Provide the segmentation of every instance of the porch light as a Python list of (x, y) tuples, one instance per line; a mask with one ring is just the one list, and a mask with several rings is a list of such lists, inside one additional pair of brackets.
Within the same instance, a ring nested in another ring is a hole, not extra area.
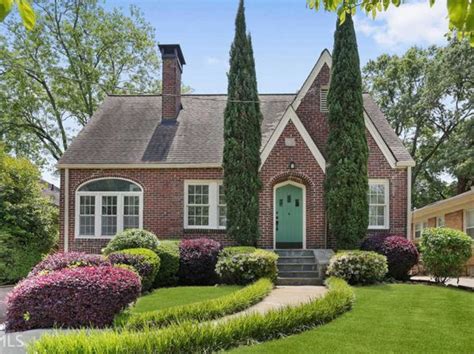
[(295, 162), (291, 161), (289, 164), (289, 169), (293, 170), (294, 169), (296, 168)]

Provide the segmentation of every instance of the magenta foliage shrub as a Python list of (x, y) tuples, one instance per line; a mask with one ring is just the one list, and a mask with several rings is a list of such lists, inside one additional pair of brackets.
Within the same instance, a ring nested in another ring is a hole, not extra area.
[(112, 324), (115, 315), (137, 299), (141, 290), (140, 278), (135, 272), (117, 267), (80, 267), (69, 269), (64, 269), (44, 275), (40, 275), (27, 278), (18, 284), (7, 297), (6, 329), (8, 332), (21, 331), (38, 328), (65, 327), (69, 328), (88, 327), (95, 327), (102, 328)]
[(215, 272), (215, 267), (218, 259), (218, 255), (222, 247), (219, 242), (205, 238), (198, 239), (184, 240), (179, 244), (180, 258), (180, 265), (178, 274), (180, 282), (184, 284), (203, 284), (203, 285), (215, 283), (217, 280), (217, 276)]
[(369, 251), (374, 251), (387, 257), (388, 269), (388, 275), (398, 280), (405, 280), (409, 279), (409, 272), (412, 267), (418, 263), (419, 257), (419, 253), (415, 245), (409, 240), (402, 236), (392, 235), (377, 235), (366, 238), (362, 243), (361, 249)]
[(87, 254), (83, 252), (70, 252), (66, 253), (58, 253), (52, 254), (48, 256), (34, 267), (29, 274), (28, 277), (46, 273), (66, 268), (80, 267), (91, 266), (109, 266), (112, 264), (103, 257), (99, 255)]

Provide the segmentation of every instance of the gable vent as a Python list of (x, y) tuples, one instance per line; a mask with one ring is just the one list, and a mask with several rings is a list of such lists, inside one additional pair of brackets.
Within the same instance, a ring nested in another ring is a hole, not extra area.
[(320, 91), (320, 112), (326, 113), (328, 112), (327, 99), (328, 89), (326, 88), (321, 88)]

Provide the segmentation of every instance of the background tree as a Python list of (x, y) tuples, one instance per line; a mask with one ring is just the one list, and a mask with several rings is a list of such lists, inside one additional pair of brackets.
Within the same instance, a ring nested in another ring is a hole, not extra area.
[(26, 31), (21, 23), (13, 17), (5, 22), (6, 30), (0, 37), (0, 97), (2, 108), (0, 115), (0, 139), (9, 140), (15, 136), (30, 136), (55, 159), (59, 159), (68, 146), (72, 134), (88, 121), (106, 93), (143, 92), (158, 92), (160, 88), (159, 75), (159, 62), (154, 31), (135, 7), (131, 7), (128, 16), (116, 9), (109, 13), (94, 0), (39, 0), (35, 4), (39, 11), (35, 27), (32, 31)]
[[(387, 10), (390, 5), (397, 7), (404, 3), (402, 0), (313, 0), (307, 0), (307, 5), (312, 9), (318, 10), (321, 4), (326, 11), (336, 11), (342, 23), (347, 15), (355, 15), (357, 6), (365, 12), (375, 18), (378, 13)], [(474, 0), (447, 0), (447, 8), (449, 19), (449, 30), (455, 32), (459, 38), (467, 38), (471, 45), (474, 46)], [(435, 0), (429, 0), (428, 2), (431, 7), (435, 4)]]
[(37, 168), (26, 159), (19, 159), (6, 155), (0, 144), (0, 283), (13, 283), (26, 276), (33, 266), (39, 262), (44, 254), (48, 253), (58, 239), (58, 209), (41, 195), (40, 174)]
[(259, 192), (261, 185), (258, 173), (260, 162), (260, 156), (261, 136), (260, 125), (262, 118), (259, 101), (253, 53), (250, 35), (247, 35), (246, 30), (244, 2), (241, 0), (239, 6), (235, 24), (236, 30), (230, 53), (230, 69), (228, 75), (228, 94), (227, 103), (224, 115), (224, 155), (223, 159), (225, 195), (227, 207), (227, 233), (240, 244), (247, 245), (255, 245), (259, 236), (258, 220), (259, 214)]
[[(427, 49), (411, 48), (403, 56), (391, 55), (383, 55), (367, 63), (363, 70), (365, 87), (371, 93), (417, 163), (413, 170), (412, 177), (414, 206), (419, 207), (437, 200), (449, 197), (455, 192), (464, 192), (472, 186), (474, 158), (473, 135), (468, 133), (472, 128), (472, 119), (474, 111), (474, 49), (466, 42), (453, 39), (446, 47), (431, 47)], [(453, 178), (457, 186), (449, 186), (447, 175)]]
[(336, 238), (338, 249), (357, 247), (361, 239), (366, 236), (368, 224), (368, 179), (367, 174), (368, 148), (366, 138), (363, 111), (362, 84), (358, 51), (354, 28), (351, 16), (347, 16), (344, 22), (337, 21), (337, 26), (334, 38), (333, 60), (331, 76), (331, 83), (328, 94), (329, 121), (329, 131), (327, 152), (328, 156), (328, 163), (325, 187), (329, 226), (330, 233)]

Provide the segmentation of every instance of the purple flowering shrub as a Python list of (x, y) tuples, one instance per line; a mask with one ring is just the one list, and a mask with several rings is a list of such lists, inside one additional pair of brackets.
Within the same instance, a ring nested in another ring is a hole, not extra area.
[(29, 277), (19, 283), (7, 297), (6, 332), (22, 331), (39, 328), (64, 327), (68, 328), (91, 327), (103, 328), (112, 324), (115, 315), (137, 299), (140, 294), (141, 288), (139, 276), (130, 270), (109, 266), (101, 267), (80, 267), (56, 271), (48, 274)]
[(366, 238), (361, 245), (361, 249), (369, 251), (373, 251), (386, 256), (388, 265), (388, 276), (398, 280), (405, 280), (409, 279), (409, 272), (413, 266), (417, 264), (419, 259), (419, 253), (415, 245), (409, 240), (402, 236), (392, 235), (377, 235)]
[(109, 261), (113, 264), (129, 265), (140, 275), (142, 284), (142, 291), (149, 291), (152, 287), (156, 276), (160, 267), (160, 258), (152, 251), (148, 249), (137, 248), (135, 249), (128, 249), (112, 253), (108, 257)]
[(180, 260), (178, 275), (181, 283), (185, 284), (196, 285), (201, 284), (203, 285), (216, 283), (217, 279), (215, 268), (218, 258), (219, 252), (221, 251), (222, 247), (220, 243), (211, 239), (203, 238), (196, 239), (184, 240), (179, 244)]
[(41, 274), (43, 275), (50, 272), (66, 268), (82, 267), (89, 266), (109, 266), (112, 264), (104, 257), (99, 255), (87, 254), (83, 252), (69, 252), (67, 253), (56, 253), (49, 255), (43, 260), (34, 267), (28, 275), (29, 277)]

